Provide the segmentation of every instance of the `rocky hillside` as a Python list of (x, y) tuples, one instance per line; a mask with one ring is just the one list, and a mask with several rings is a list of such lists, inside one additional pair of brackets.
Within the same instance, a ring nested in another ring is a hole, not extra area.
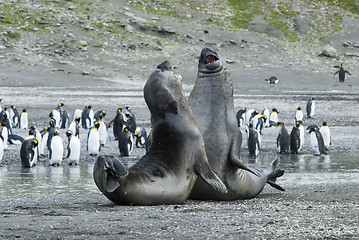
[(262, 66), (290, 68), (321, 71), (329, 71), (340, 61), (350, 65), (358, 66), (359, 50), (359, 2), (355, 0), (322, 0), (318, 1), (298, 0), (246, 0), (242, 1), (234, 0), (223, 1), (205, 0), (190, 1), (186, 0), (176, 1), (150, 0), (146, 1), (134, 0), (8, 0), (0, 2), (0, 63), (5, 66), (30, 67), (46, 70), (83, 73), (111, 77), (122, 75), (131, 79), (148, 75), (148, 69), (165, 59), (170, 59), (177, 69), (184, 72), (194, 69), (201, 47), (208, 46), (214, 48), (226, 59), (227, 63), (240, 68), (257, 68)]

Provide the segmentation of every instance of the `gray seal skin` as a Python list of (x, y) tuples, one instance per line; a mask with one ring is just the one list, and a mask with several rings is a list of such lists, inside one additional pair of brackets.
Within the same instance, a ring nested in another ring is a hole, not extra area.
[(273, 161), (269, 167), (260, 173), (249, 169), (243, 165), (239, 159), (241, 140), (241, 134), (236, 121), (233, 98), (233, 86), (230, 73), (221, 61), (218, 55), (212, 50), (208, 48), (204, 48), (201, 53), (198, 68), (197, 80), (189, 98), (189, 102), (203, 136), (205, 143), (206, 151), (211, 168), (225, 184), (228, 190), (228, 193), (221, 193), (210, 188), (200, 179), (197, 180), (189, 198), (203, 200), (230, 200), (245, 199), (254, 197), (260, 193), (264, 187), (266, 182), (279, 189), (284, 190), (274, 183), (276, 177), (283, 175), (284, 171), (275, 169), (277, 161)]
[(99, 156), (94, 165), (94, 179), (97, 186), (104, 195), (116, 204), (137, 205), (182, 204), (188, 197), (198, 174), (213, 191), (227, 192), (227, 189), (223, 183), (209, 167), (202, 136), (184, 94), (181, 82), (172, 72), (171, 65), (167, 61), (159, 65), (151, 75), (144, 87), (144, 97), (152, 116), (153, 122), (152, 143), (147, 153), (134, 165), (128, 169), (114, 156)]

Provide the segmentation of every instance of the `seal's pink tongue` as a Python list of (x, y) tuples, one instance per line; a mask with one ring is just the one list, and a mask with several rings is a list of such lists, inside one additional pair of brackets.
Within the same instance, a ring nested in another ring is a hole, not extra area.
[(216, 58), (214, 56), (208, 55), (210, 56), (207, 56), (206, 60), (206, 64), (208, 64), (216, 61)]

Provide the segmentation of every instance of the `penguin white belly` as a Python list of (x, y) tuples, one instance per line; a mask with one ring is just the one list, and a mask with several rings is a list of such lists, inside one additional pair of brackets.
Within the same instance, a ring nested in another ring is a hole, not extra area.
[(20, 119), (20, 123), (21, 129), (27, 129), (28, 127), (28, 117), (27, 113), (22, 113)]
[(314, 153), (314, 155), (320, 155), (319, 146), (319, 145), (315, 132), (311, 132), (310, 135), (310, 142), (312, 149)]
[(76, 123), (75, 122), (71, 122), (68, 128), (68, 130), (72, 132), (74, 135), (76, 132)]
[(42, 136), (42, 140), (40, 146), (39, 144), (40, 148), (39, 151), (41, 155), (44, 155), (45, 153), (45, 149), (47, 148), (48, 132), (47, 132)]
[(99, 138), (100, 144), (104, 146), (106, 144), (107, 140), (107, 130), (106, 125), (102, 122), (101, 121), (100, 126), (98, 130), (99, 134)]
[(53, 116), (53, 120), (54, 119), (56, 123), (56, 127), (59, 128), (60, 128), (61, 124), (61, 116), (59, 111), (55, 110), (52, 111)]
[(251, 114), (255, 111), (252, 109), (250, 109), (246, 111), (245, 116), (245, 123), (249, 123), (250, 122)]
[(82, 118), (81, 120), (82, 114), (82, 110), (80, 109), (76, 109), (73, 116), (73, 122), (77, 116), (78, 118), (79, 116), (80, 120), (79, 125), (82, 126), (82, 120), (81, 122)]
[(3, 151), (4, 153), (3, 145), (3, 141), (0, 137), (0, 162), (2, 162), (3, 158)]
[(270, 115), (269, 122), (274, 122), (275, 123), (279, 122), (278, 118), (278, 114), (277, 113), (273, 113)]
[(325, 149), (329, 149), (331, 139), (330, 138), (330, 131), (328, 127), (324, 127), (322, 126), (319, 131), (321, 132), (323, 139)]
[(63, 145), (61, 137), (57, 136), (53, 136), (51, 143), (51, 148), (52, 154), (51, 159), (49, 159), (50, 164), (59, 164), (62, 162), (63, 156)]
[(295, 120), (294, 124), (296, 124), (297, 121), (302, 121), (304, 117), (303, 112), (301, 111), (297, 111), (295, 116)]
[(300, 135), (299, 133), (300, 139), (300, 146), (298, 147), (298, 151), (301, 150), (304, 144), (305, 131), (303, 125), (300, 125), (299, 127), (299, 131)]
[(8, 130), (4, 125), (2, 132), (3, 140), (4, 138), (3, 145), (3, 149), (7, 149), (8, 147)]
[(130, 139), (130, 140), (128, 144), (128, 148), (129, 152), (128, 150), (129, 154), (131, 153), (133, 149), (133, 144), (134, 146), (133, 142), (133, 138), (131, 134)]
[(98, 155), (100, 146), (99, 138), (99, 134), (97, 130), (93, 129), (92, 129), (89, 135), (88, 140), (88, 151), (90, 155)]
[(80, 160), (81, 144), (79, 138), (75, 136), (72, 136), (70, 142), (69, 147), (71, 152), (70, 153), (69, 158), (68, 156), (69, 163), (74, 164), (78, 164), (79, 160)]

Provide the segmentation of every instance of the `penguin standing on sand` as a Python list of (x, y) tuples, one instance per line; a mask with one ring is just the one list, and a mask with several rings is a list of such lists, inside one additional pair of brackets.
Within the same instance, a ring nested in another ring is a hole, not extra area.
[(147, 134), (145, 128), (139, 127), (137, 127), (134, 136), (135, 134), (136, 142), (135, 144), (137, 148), (142, 148), (140, 147), (144, 148), (146, 147), (145, 145), (147, 137)]
[(341, 67), (337, 66), (334, 67), (338, 68), (340, 69), (339, 70), (335, 72), (333, 76), (334, 76), (339, 73), (339, 82), (344, 82), (345, 80), (345, 75), (347, 74), (351, 75), (351, 73), (344, 69), (343, 64), (342, 62), (340, 66)]
[(20, 149), (20, 155), (21, 163), (23, 167), (31, 167), (35, 165), (37, 163), (36, 150), (38, 143), (37, 139), (33, 138), (31, 138), (24, 141), (23, 142)]
[(243, 126), (245, 118), (244, 118), (245, 116), (246, 108), (244, 107), (239, 110), (238, 111), (236, 115), (237, 122), (238, 126), (239, 127)]
[(27, 129), (28, 127), (28, 114), (26, 110), (27, 109), (23, 109), (20, 115), (20, 123), (19, 125), (20, 129)]
[(80, 152), (81, 146), (80, 139), (76, 136), (69, 130), (66, 132), (67, 140), (68, 138), (67, 151), (67, 155), (66, 157), (69, 163), (69, 165), (76, 165), (79, 163), (80, 157)]
[(270, 126), (269, 123), (270, 112), (268, 108), (267, 108), (263, 109), (263, 110), (261, 114), (263, 116), (265, 116), (265, 122), (264, 127), (267, 128)]
[(319, 130), (322, 136), (325, 150), (325, 153), (328, 153), (330, 145), (331, 145), (331, 139), (330, 130), (328, 126), (327, 127), (327, 123), (325, 120), (322, 124), (322, 125)]
[(152, 130), (151, 128), (147, 137), (145, 145), (146, 147), (146, 152), (149, 150), (152, 143)]
[(87, 149), (90, 156), (97, 156), (99, 153), (100, 149), (100, 145), (99, 134), (98, 129), (100, 125), (98, 122), (95, 122), (94, 127), (90, 129), (88, 133), (87, 144)]
[(98, 123), (100, 124), (98, 129), (99, 135), (100, 146), (105, 146), (107, 142), (108, 135), (107, 128), (106, 124), (103, 121), (103, 115), (101, 114), (99, 115), (99, 119)]
[(88, 129), (90, 126), (91, 120), (89, 115), (90, 111), (90, 106), (85, 106), (81, 114), (82, 127), (85, 129)]
[(301, 144), (300, 139), (301, 141), (300, 136), (299, 123), (296, 123), (295, 127), (294, 125), (290, 134), (290, 150), (291, 154), (298, 154), (299, 152), (300, 146)]
[(319, 156), (325, 152), (324, 142), (323, 139), (322, 135), (318, 129), (314, 127), (313, 127), (309, 130), (310, 138), (310, 143), (313, 150), (313, 152), (315, 156)]
[(2, 123), (0, 123), (0, 134), (2, 135), (3, 139), (3, 148), (4, 150), (8, 148), (8, 143), (9, 131), (7, 127), (8, 124), (4, 122)]
[(61, 120), (61, 115), (59, 111), (55, 109), (53, 110), (49, 113), (50, 120), (51, 119), (55, 120), (55, 126), (58, 128), (60, 128)]
[(60, 135), (59, 134), (58, 130), (55, 130), (51, 141), (51, 147), (49, 155), (49, 164), (53, 166), (58, 165), (62, 162), (63, 156), (63, 151), (64, 151), (62, 139)]
[(275, 108), (273, 108), (271, 113), (269, 117), (269, 124), (270, 128), (272, 126), (277, 126), (277, 124), (279, 121), (278, 115), (279, 111)]
[(79, 133), (80, 121), (80, 117), (78, 116), (76, 116), (74, 120), (73, 120), (69, 126), (68, 130), (72, 132), (74, 136), (79, 137)]
[(94, 121), (96, 122), (100, 121), (100, 115), (101, 115), (103, 119), (106, 115), (106, 110), (98, 110), (100, 111), (96, 111), (94, 115)]
[(115, 118), (108, 124), (108, 128), (110, 127), (113, 122), (113, 133), (116, 141), (117, 140), (118, 140), (120, 134), (123, 130), (125, 125), (127, 125), (124, 114), (122, 112), (122, 108), (118, 108), (116, 114)]
[(279, 81), (277, 77), (273, 76), (268, 79), (265, 79), (265, 82), (266, 80), (268, 84), (277, 84)]
[(305, 137), (305, 132), (303, 124), (303, 121), (298, 121), (297, 123), (299, 126), (298, 127), (300, 139), (300, 144), (298, 150), (298, 152), (302, 149), (305, 141), (304, 139)]
[(15, 106), (12, 105), (10, 108), (10, 110), (9, 115), (11, 124), (13, 128), (17, 128), (19, 126), (20, 116), (18, 112), (18, 111)]
[(131, 153), (133, 149), (133, 139), (132, 134), (129, 130), (129, 127), (125, 127), (123, 131), (120, 134), (118, 141), (119, 149), (120, 153), (120, 157), (125, 157), (130, 156)]
[(298, 107), (296, 112), (295, 115), (294, 120), (294, 124), (295, 124), (299, 121), (303, 121), (304, 117), (303, 112), (301, 109), (301, 107)]
[(280, 154), (288, 154), (289, 152), (290, 140), (290, 136), (286, 128), (284, 123), (280, 122), (277, 124), (281, 127), (278, 133), (277, 139), (277, 143), (278, 151)]
[(260, 147), (261, 143), (260, 136), (257, 130), (254, 129), (252, 123), (249, 123), (248, 126), (247, 130), (246, 128), (247, 136), (247, 143), (249, 154), (252, 157), (257, 157), (260, 151)]
[(266, 116), (262, 115), (260, 115), (258, 119), (257, 124), (256, 124), (255, 128), (262, 136), (262, 131), (267, 121), (267, 120)]
[(129, 131), (134, 134), (136, 130), (137, 126), (136, 124), (136, 120), (134, 114), (129, 111), (127, 111), (125, 115), (126, 119), (126, 122), (129, 127)]
[(308, 101), (306, 106), (307, 118), (311, 118), (315, 113), (315, 100), (312, 96)]
[(80, 120), (79, 125), (82, 126), (82, 122), (81, 119), (83, 110), (79, 109), (76, 109), (74, 112), (72, 121), (73, 121), (77, 118), (75, 117), (79, 117)]
[(2, 135), (0, 133), (0, 164), (3, 159), (3, 155), (4, 151), (3, 146), (4, 140)]

